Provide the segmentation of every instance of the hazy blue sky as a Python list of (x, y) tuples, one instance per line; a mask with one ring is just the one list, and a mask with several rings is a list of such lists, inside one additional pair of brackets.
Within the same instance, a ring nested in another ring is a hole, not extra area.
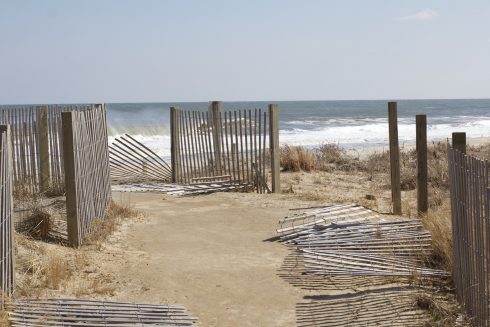
[(353, 0), (285, 1), (246, 0), (238, 1), (136, 0), (132, 1), (112, 0), (55, 1), (51, 0), (0, 0), (0, 103), (131, 102), (237, 100), (368, 99), (408, 98), (475, 98), (490, 97), (490, 2), (486, 0), (457, 1), (445, 0), (435, 1)]

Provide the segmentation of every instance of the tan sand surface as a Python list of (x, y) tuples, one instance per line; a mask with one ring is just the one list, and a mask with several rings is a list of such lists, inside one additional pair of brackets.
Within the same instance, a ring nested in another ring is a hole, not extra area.
[[(102, 268), (126, 284), (126, 290), (116, 296), (132, 301), (177, 303), (185, 306), (191, 314), (197, 316), (202, 326), (295, 326), (295, 306), (306, 292), (291, 285), (276, 275), (288, 251), (285, 246), (275, 242), (263, 242), (274, 235), (278, 220), (288, 214), (287, 204), (278, 199), (282, 196), (232, 193), (182, 198), (154, 194), (132, 193), (129, 200), (127, 195), (114, 194), (115, 200), (129, 201), (133, 207), (145, 211), (148, 217), (145, 223), (133, 224), (121, 240), (125, 247), (126, 263), (121, 265), (118, 259)], [(291, 207), (299, 203), (290, 202)]]

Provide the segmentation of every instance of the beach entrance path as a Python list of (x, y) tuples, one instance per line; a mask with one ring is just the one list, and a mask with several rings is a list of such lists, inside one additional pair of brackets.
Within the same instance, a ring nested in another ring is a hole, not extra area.
[(145, 211), (148, 217), (145, 222), (132, 225), (120, 241), (127, 254), (120, 265), (113, 261), (105, 267), (123, 286), (117, 297), (137, 302), (178, 303), (186, 307), (190, 314), (199, 317), (200, 326), (296, 326), (295, 306), (306, 295), (305, 291), (293, 286), (277, 275), (278, 271), (289, 252), (282, 243), (263, 241), (273, 236), (279, 220), (289, 213), (280, 197), (238, 193), (221, 193), (195, 197), (177, 197), (146, 193), (131, 193), (129, 201), (127, 195), (115, 193), (114, 199), (130, 202), (133, 207)]

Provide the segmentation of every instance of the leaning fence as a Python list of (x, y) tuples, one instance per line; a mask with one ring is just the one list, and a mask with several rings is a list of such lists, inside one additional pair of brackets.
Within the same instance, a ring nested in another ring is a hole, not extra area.
[(475, 325), (481, 327), (490, 325), (489, 319), (490, 315), (489, 309), (490, 293), (489, 284), (490, 272), (490, 215), (489, 162), (466, 154), (448, 145), (449, 168), (453, 242), (453, 277), (458, 301), (464, 306), (467, 312), (474, 320)]
[(12, 151), (10, 139), (10, 125), (0, 125), (0, 257), (0, 307), (3, 307), (6, 297), (12, 294), (14, 285), (14, 261), (13, 238), (13, 212), (12, 189)]
[(171, 110), (172, 158), (172, 166), (173, 182), (186, 184), (214, 182), (220, 181), (253, 187), (258, 193), (270, 192), (267, 171), (271, 169), (271, 159), (269, 142), (271, 133), (270, 124), (270, 113), (261, 109), (224, 111), (214, 105), (210, 111), (185, 111), (173, 108)]
[(106, 113), (104, 105), (88, 110), (66, 112), (62, 113), (63, 150), (64, 159), (68, 234), (68, 240), (71, 245), (78, 246), (82, 243), (85, 236), (93, 230), (95, 220), (104, 218), (106, 209), (111, 199), (111, 184), (109, 164), (108, 143)]
[(15, 188), (32, 193), (36, 193), (52, 185), (63, 187), (64, 177), (62, 151), (61, 112), (86, 110), (97, 105), (47, 105), (43, 106), (0, 106), (0, 124), (10, 124), (12, 132), (11, 138), (13, 159), (13, 178)]

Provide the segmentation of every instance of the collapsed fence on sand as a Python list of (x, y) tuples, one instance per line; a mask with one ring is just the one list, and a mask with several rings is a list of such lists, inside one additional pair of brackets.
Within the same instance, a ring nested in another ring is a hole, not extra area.
[[(260, 193), (278, 192), (279, 188), (279, 154), (277, 105), (270, 105), (268, 112), (261, 109), (246, 110), (222, 111), (221, 102), (212, 102), (209, 112), (195, 111), (185, 111), (175, 108), (171, 108), (171, 148), (172, 182), (185, 184), (215, 182), (219, 181), (236, 183), (238, 185), (250, 185)], [(272, 186), (270, 189), (267, 182), (267, 169), (271, 170)]]
[(479, 327), (490, 327), (490, 314), (489, 310), (490, 296), (489, 282), (490, 274), (490, 213), (489, 162), (466, 154), (464, 148), (457, 149), (453, 141), (453, 146), (448, 145), (449, 176), (450, 182), (451, 210), (453, 241), (453, 277), (458, 301), (464, 306), (467, 312), (474, 320), (475, 325)]

